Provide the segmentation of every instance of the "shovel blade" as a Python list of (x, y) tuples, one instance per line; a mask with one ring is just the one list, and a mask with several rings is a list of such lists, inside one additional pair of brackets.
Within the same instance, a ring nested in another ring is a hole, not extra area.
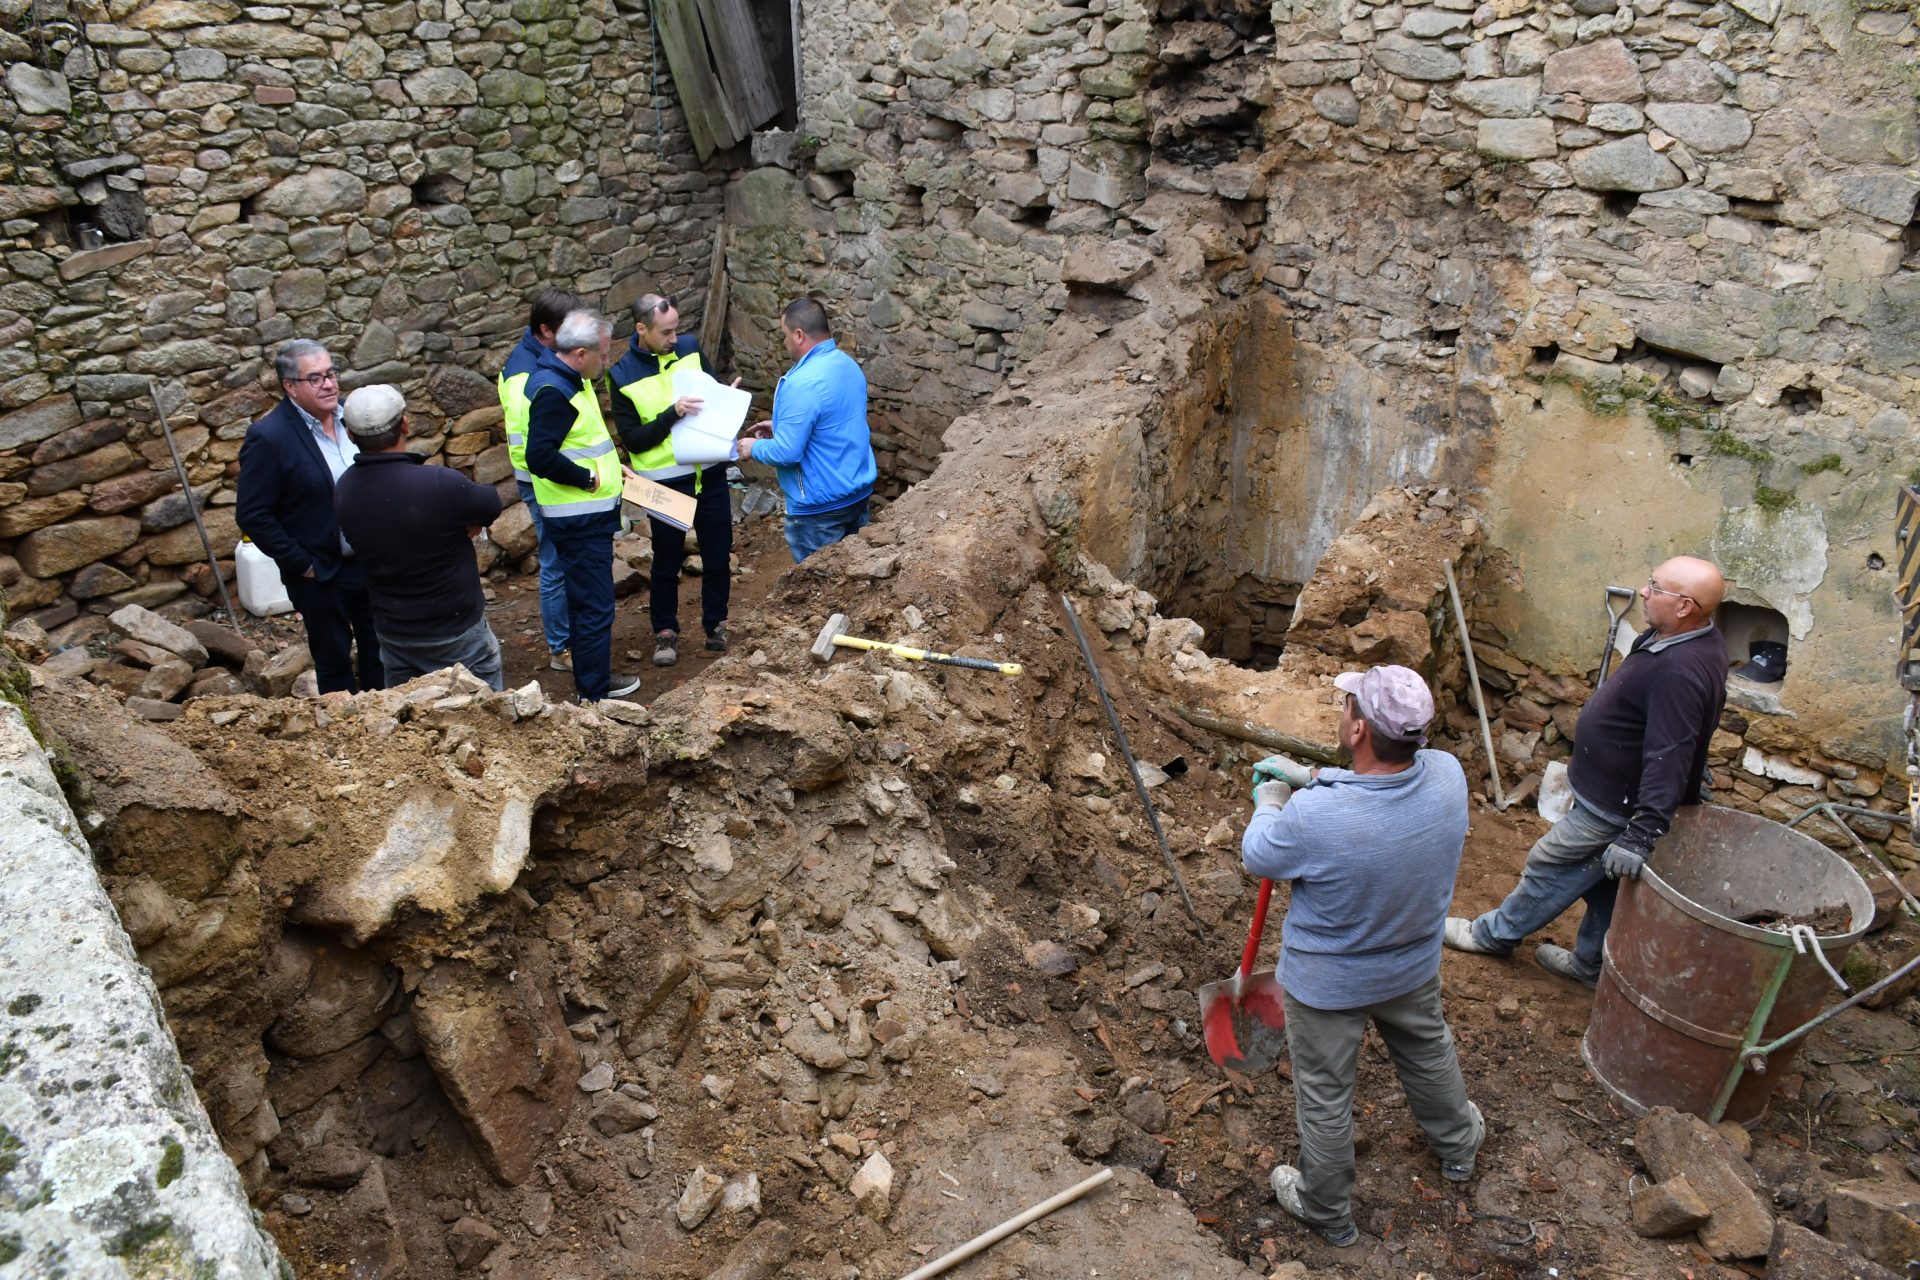
[(1203, 986), (1199, 991), (1204, 1035), (1210, 1057), (1223, 1069), (1253, 1074), (1270, 1070), (1287, 1052), (1283, 990), (1271, 973), (1246, 976), (1237, 983), (1232, 979)]

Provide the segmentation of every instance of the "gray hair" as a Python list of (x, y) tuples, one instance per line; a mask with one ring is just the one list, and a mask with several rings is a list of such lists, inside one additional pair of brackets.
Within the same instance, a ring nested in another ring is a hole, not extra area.
[(302, 338), (291, 340), (281, 346), (274, 356), (274, 365), (277, 377), (282, 383), (294, 380), (300, 376), (299, 361), (304, 358), (318, 355), (325, 356), (329, 354), (328, 349), (321, 343), (315, 340)]
[(557, 330), (555, 336), (555, 350), (562, 352), (586, 348), (596, 348), (611, 336), (611, 324), (597, 313), (589, 310), (576, 310), (568, 313)]

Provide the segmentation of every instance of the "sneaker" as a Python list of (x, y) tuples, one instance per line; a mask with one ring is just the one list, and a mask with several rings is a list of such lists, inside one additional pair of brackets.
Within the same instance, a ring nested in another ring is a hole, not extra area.
[(615, 675), (610, 678), (609, 690), (606, 696), (610, 698), (624, 698), (638, 691), (641, 684), (640, 678)]
[(1352, 1245), (1358, 1241), (1357, 1227), (1350, 1221), (1341, 1228), (1328, 1228), (1312, 1221), (1307, 1217), (1300, 1189), (1301, 1172), (1293, 1166), (1278, 1165), (1271, 1171), (1270, 1184), (1280, 1207), (1293, 1217), (1318, 1231), (1331, 1246), (1342, 1248)]
[(703, 649), (707, 654), (722, 654), (727, 652), (730, 636), (727, 626), (723, 623), (706, 633)]
[(655, 634), (655, 646), (652, 660), (655, 666), (666, 667), (674, 665), (677, 661), (677, 633), (672, 630), (661, 630)]
[(574, 668), (569, 650), (562, 649), (550, 652), (549, 669), (557, 671), (569, 672)]
[(1466, 953), (1503, 956), (1507, 953), (1485, 946), (1477, 941), (1473, 932), (1472, 921), (1466, 918), (1448, 916), (1445, 921), (1443, 936), (1444, 946), (1448, 949)]
[(1581, 984), (1590, 990), (1597, 989), (1598, 972), (1589, 973), (1579, 962), (1572, 952), (1565, 948), (1543, 942), (1536, 949), (1534, 958), (1540, 967), (1553, 974)]
[(1474, 1136), (1474, 1152), (1463, 1162), (1454, 1163), (1442, 1162), (1440, 1167), (1443, 1177), (1454, 1182), (1466, 1182), (1473, 1177), (1478, 1152), (1484, 1142), (1485, 1128), (1483, 1116), (1477, 1105), (1470, 1101), (1468, 1105)]

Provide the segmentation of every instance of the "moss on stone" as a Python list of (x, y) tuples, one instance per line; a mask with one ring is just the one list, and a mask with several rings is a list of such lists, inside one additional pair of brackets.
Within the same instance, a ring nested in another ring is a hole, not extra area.
[(1794, 493), (1788, 489), (1781, 489), (1763, 484), (1756, 484), (1754, 492), (1753, 504), (1768, 512), (1777, 513), (1794, 505), (1796, 500)]
[(1809, 477), (1832, 471), (1843, 470), (1845, 461), (1839, 454), (1829, 453), (1816, 460), (1801, 464), (1799, 468), (1802, 474)]
[(1718, 456), (1740, 459), (1758, 466), (1770, 463), (1774, 456), (1765, 449), (1722, 430), (1712, 432), (1709, 442), (1709, 453)]
[(0, 1179), (4, 1179), (18, 1166), (23, 1145), (17, 1136), (3, 1124), (0, 1124)]
[(17, 1235), (5, 1234), (0, 1234), (0, 1267), (4, 1267), (19, 1258), (24, 1250), (23, 1242)]
[(27, 994), (13, 998), (7, 1005), (8, 1014), (15, 1017), (24, 1017), (30, 1014), (42, 1004), (42, 998), (37, 994)]
[(183, 1145), (170, 1136), (162, 1140), (160, 1161), (156, 1171), (155, 1179), (157, 1187), (165, 1188), (178, 1179), (184, 1171), (185, 1155)]

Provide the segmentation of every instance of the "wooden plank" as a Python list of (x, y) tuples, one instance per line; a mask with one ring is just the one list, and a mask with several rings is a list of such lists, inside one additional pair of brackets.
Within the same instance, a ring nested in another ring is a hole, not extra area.
[(715, 238), (710, 267), (710, 281), (701, 317), (700, 338), (701, 349), (705, 352), (708, 371), (713, 373), (724, 331), (724, 322), (729, 290), (726, 269), (726, 242), (727, 230), (724, 221), (716, 226)]
[(745, 0), (698, 0), (698, 6), (721, 85), (741, 124), (748, 130), (776, 117), (784, 107), (758, 34), (757, 25)]
[(698, 155), (705, 161), (715, 150), (729, 147), (746, 135), (737, 125), (730, 106), (709, 62), (696, 0), (656, 0), (655, 14), (661, 40)]
[(1276, 751), (1289, 753), (1326, 766), (1344, 766), (1344, 754), (1333, 747), (1317, 743), (1246, 721), (1222, 715), (1208, 710), (1176, 706), (1173, 711), (1183, 719), (1199, 727)]

